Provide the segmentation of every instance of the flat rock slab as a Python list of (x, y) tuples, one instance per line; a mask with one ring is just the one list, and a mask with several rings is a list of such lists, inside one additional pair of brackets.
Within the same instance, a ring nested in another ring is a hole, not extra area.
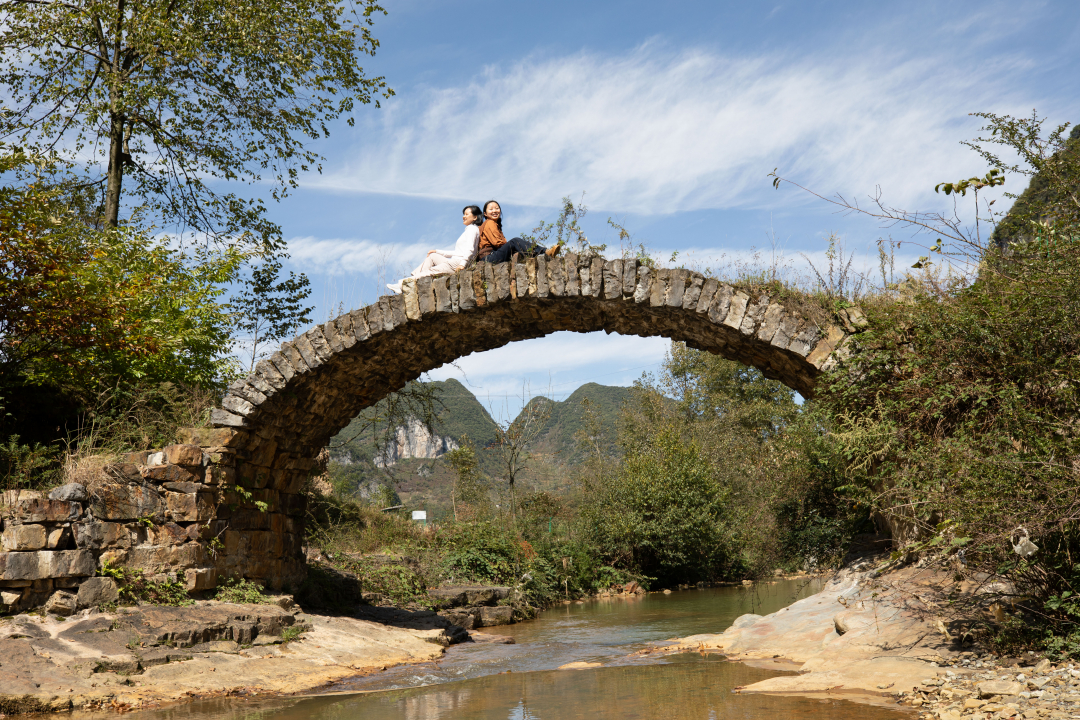
[(724, 632), (703, 634), (678, 639), (661, 652), (718, 651), (733, 659), (762, 663), (783, 660), (789, 662), (787, 669), (799, 669), (800, 675), (771, 678), (739, 689), (743, 691), (821, 697), (842, 695), (866, 702), (885, 703), (888, 695), (917, 686), (945, 671), (929, 663), (950, 657), (956, 649), (936, 628), (939, 618), (935, 587), (943, 579), (927, 571), (906, 569), (873, 581), (868, 574), (846, 571), (833, 578), (822, 591), (767, 616), (743, 616)]
[[(461, 639), (448, 628), (448, 622), (433, 613), (395, 615), (396, 625), (355, 618), (308, 615), (271, 605), (243, 605), (207, 602), (187, 607), (146, 606), (109, 614), (86, 611), (65, 621), (25, 616), (0, 621), (0, 714), (106, 708), (132, 709), (232, 693), (291, 693), (309, 690), (363, 672), (403, 663), (425, 662), (438, 658), (447, 644)], [(282, 644), (281, 630), (298, 624), (308, 628), (298, 640)]]

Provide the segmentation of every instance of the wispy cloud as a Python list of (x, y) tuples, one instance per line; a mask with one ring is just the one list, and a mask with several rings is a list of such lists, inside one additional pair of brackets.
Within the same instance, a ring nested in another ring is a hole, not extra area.
[(975, 110), (1021, 111), (1037, 103), (1016, 79), (1027, 63), (1005, 53), (951, 72), (944, 56), (909, 56), (859, 47), (845, 52), (796, 57), (780, 54), (733, 58), (704, 48), (676, 52), (653, 42), (621, 57), (586, 53), (544, 60), (530, 58), (511, 67), (490, 67), (467, 86), (428, 90), (397, 101), (358, 129), (360, 139), (346, 156), (360, 159), (343, 163), (308, 183), (339, 190), (473, 199), (495, 194), (508, 202), (546, 206), (565, 194), (587, 189), (591, 205), (617, 211), (660, 213), (709, 208), (750, 207), (786, 202), (769, 189), (766, 173), (778, 166), (783, 173), (828, 191), (868, 191), (880, 183), (897, 204), (925, 198), (929, 185), (972, 165), (974, 156), (957, 141), (972, 135), (979, 123), (966, 115)]

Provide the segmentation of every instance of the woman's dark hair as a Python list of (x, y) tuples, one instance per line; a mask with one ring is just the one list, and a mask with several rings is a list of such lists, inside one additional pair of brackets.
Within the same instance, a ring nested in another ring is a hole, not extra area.
[[(486, 210), (489, 205), (493, 203), (499, 205), (501, 210), (501, 205), (497, 200), (492, 199), (484, 203), (484, 212), (486, 215)], [(495, 221), (498, 227), (500, 232), (502, 232), (502, 217), (500, 213), (500, 217)]]
[(481, 209), (475, 205), (469, 205), (462, 209), (463, 215), (467, 210), (473, 215), (475, 219), (473, 224), (480, 226), (482, 224), (484, 219)]

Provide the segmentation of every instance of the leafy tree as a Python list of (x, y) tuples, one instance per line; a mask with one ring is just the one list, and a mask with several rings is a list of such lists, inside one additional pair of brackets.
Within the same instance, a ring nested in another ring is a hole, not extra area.
[(267, 248), (279, 243), (279, 228), (264, 217), (263, 203), (212, 189), (212, 181), (241, 179), (260, 184), (268, 173), (276, 200), (296, 185), (297, 173), (320, 167), (321, 158), (302, 143), (328, 135), (328, 123), (351, 114), (357, 104), (371, 103), (374, 94), (391, 95), (382, 78), (366, 78), (357, 54), (374, 54), (379, 42), (371, 35), (372, 16), (384, 10), (373, 0), (346, 5), (328, 0), (233, 2), (114, 0), (0, 0), (0, 43), (4, 60), (0, 75), (4, 98), (0, 138), (14, 138), (29, 149), (61, 151), (102, 195), (100, 214), (107, 226), (118, 227), (125, 182), (149, 211), (183, 230), (233, 240), (249, 231)]
[(251, 344), (251, 358), (249, 370), (253, 370), (255, 363), (266, 354), (260, 348), (293, 335), (304, 325), (310, 323), (312, 319), (307, 315), (315, 308), (303, 306), (303, 302), (311, 295), (310, 283), (306, 275), (302, 273), (298, 276), (290, 271), (288, 279), (278, 281), (281, 264), (276, 257), (267, 257), (261, 266), (252, 270), (244, 285), (242, 292), (233, 298), (230, 303), (237, 315), (236, 328)]
[[(228, 346), (230, 318), (226, 307), (218, 302), (222, 284), (231, 278), (244, 258), (237, 251), (183, 253), (134, 228), (102, 229), (84, 221), (80, 196), (64, 184), (50, 184), (45, 174), (38, 184), (0, 186), (0, 386), (24, 383), (64, 386), (76, 390), (123, 381), (170, 381), (186, 385), (220, 383), (230, 364), (222, 353)], [(0, 157), (0, 171), (25, 168), (36, 160), (48, 171), (48, 162), (16, 150)]]

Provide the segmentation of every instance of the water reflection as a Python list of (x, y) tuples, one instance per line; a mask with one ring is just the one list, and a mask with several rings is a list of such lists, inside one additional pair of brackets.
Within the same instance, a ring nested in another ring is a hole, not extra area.
[(686, 656), (685, 661), (656, 666), (629, 666), (575, 671), (571, 670), (489, 676), (463, 683), (341, 698), (319, 698), (300, 703), (273, 716), (275, 720), (435, 720), (466, 718), (481, 720), (603, 720), (609, 718), (683, 720), (772, 720), (780, 718), (889, 720), (906, 716), (896, 711), (844, 702), (734, 694), (731, 688), (776, 675), (771, 672), (737, 664)]
[[(898, 710), (854, 704), (846, 701), (734, 694), (732, 689), (781, 674), (693, 653), (666, 657), (633, 654), (656, 640), (726, 629), (736, 617), (747, 612), (770, 613), (817, 589), (804, 583), (784, 582), (747, 591), (740, 588), (698, 590), (564, 606), (543, 613), (539, 621), (490, 629), (516, 638), (517, 645), (469, 644), (451, 647), (440, 662), (395, 668), (338, 684), (334, 689), (358, 694), (272, 700), (213, 700), (156, 711), (131, 713), (140, 720), (433, 720), (465, 718), (484, 720), (536, 720), (658, 718), (665, 720), (774, 720), (791, 718), (813, 720), (886, 720), (909, 717)], [(602, 667), (579, 670), (556, 670), (560, 665), (577, 661), (599, 662)]]

